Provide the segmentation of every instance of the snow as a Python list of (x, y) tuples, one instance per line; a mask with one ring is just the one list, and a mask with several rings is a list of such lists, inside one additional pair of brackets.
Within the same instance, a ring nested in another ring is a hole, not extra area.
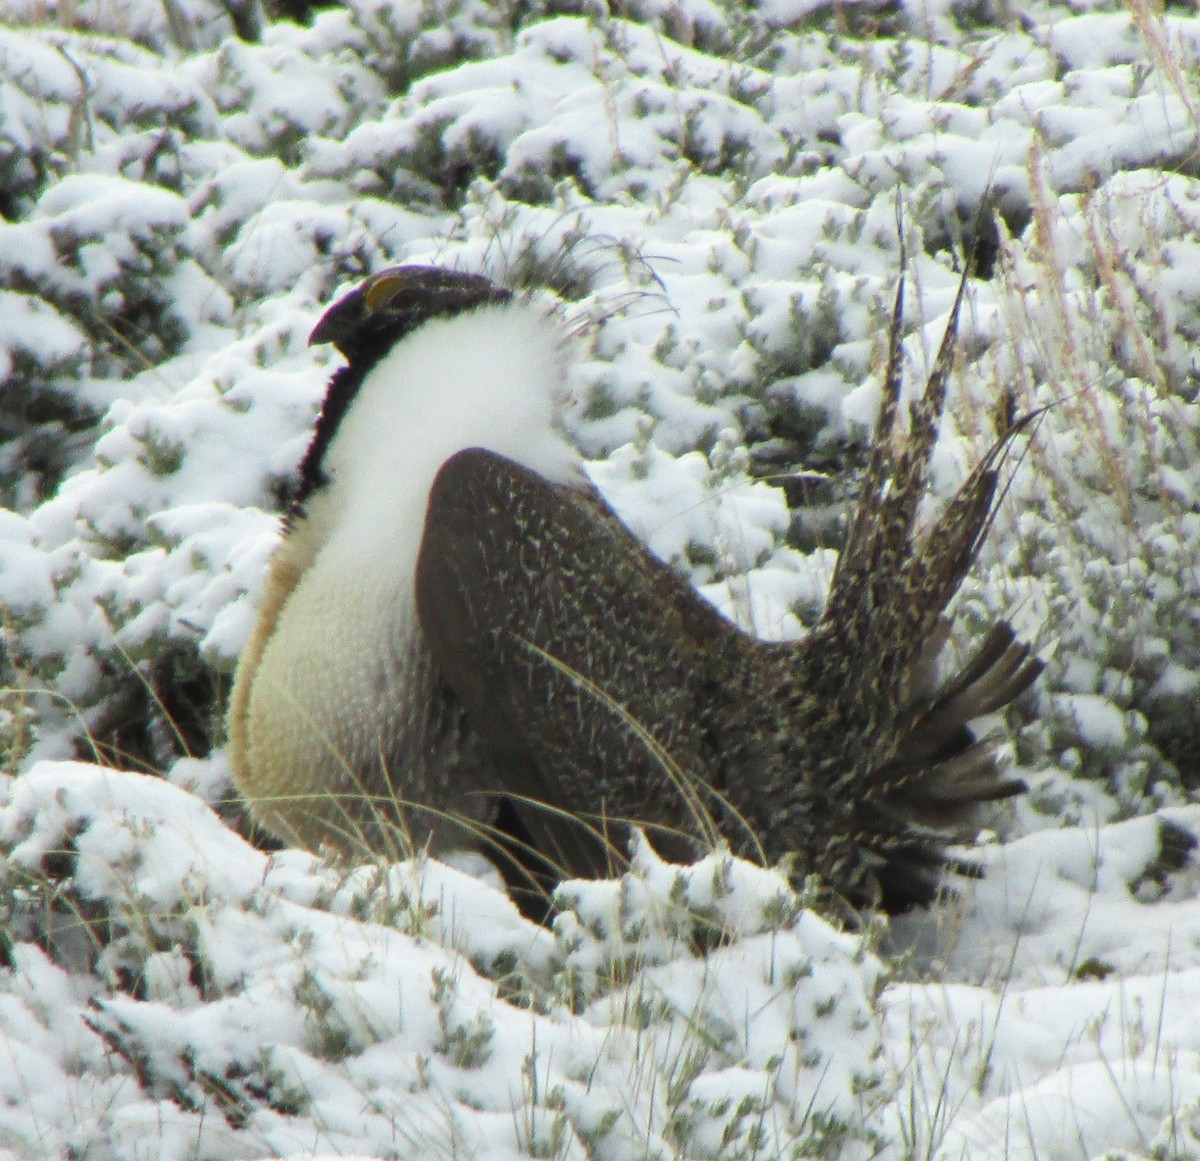
[[(1198, 860), (1200, 483), (1198, 179), (1200, 17), (1102, 1), (1027, 4), (1013, 21), (968, 5), (633, 0), (618, 7), (361, 0), (256, 27), (257, 3), (7, 0), (0, 44), (0, 1147), (7, 1158), (802, 1158), (1200, 1157), (1200, 925)], [(798, 636), (816, 619), (836, 562), (836, 531), (878, 405), (888, 313), (906, 251), (905, 363), (911, 391), (937, 349), (981, 196), (990, 188), (1000, 211), (994, 269), (972, 279), (929, 506), (944, 497), (992, 441), (999, 401), (1050, 409), (1006, 467), (1012, 476), (992, 533), (956, 607), (964, 649), (998, 617), (1009, 617), (1049, 664), (1032, 695), (990, 726), (1031, 789), (969, 854), (987, 869), (932, 912), (840, 933), (808, 908), (802, 885), (718, 851), (688, 869), (666, 865), (641, 841), (622, 879), (563, 885), (552, 929), (524, 921), (479, 858), (356, 866), (252, 845), (230, 787), (220, 713), (335, 352), (306, 345), (311, 326), (337, 294), (382, 266), (411, 260), (482, 271), (540, 293), (572, 334), (564, 423), (597, 486), (649, 546), (738, 624), (772, 640)]]

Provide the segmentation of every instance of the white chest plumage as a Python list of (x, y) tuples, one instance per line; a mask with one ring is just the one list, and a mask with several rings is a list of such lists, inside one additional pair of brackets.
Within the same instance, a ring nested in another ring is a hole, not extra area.
[[(235, 780), (257, 816), (272, 832), (309, 846), (360, 838), (377, 847), (379, 827), (402, 820), (417, 844), (446, 835), (441, 811), (480, 818), (487, 806), (460, 767), (453, 720), (438, 720), (428, 656), (422, 643), (414, 605), (413, 579), (431, 483), (445, 460), (463, 448), (484, 447), (527, 465), (557, 483), (579, 479), (578, 455), (555, 426), (561, 385), (558, 331), (541, 312), (524, 303), (506, 302), (423, 323), (379, 358), (363, 377), (319, 459), (320, 480), (291, 519), (273, 563), (257, 627), (236, 676), (229, 721)], [(395, 809), (395, 799), (418, 803), (417, 813)]]

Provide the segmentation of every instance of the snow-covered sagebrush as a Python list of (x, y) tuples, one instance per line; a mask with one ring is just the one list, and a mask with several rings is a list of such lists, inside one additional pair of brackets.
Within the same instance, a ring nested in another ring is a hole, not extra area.
[[(1188, 801), (1200, 779), (1200, 472), (1196, 342), (1200, 334), (1200, 18), (1143, 4), (756, 4), (345, 0), (292, 23), (252, 0), (0, 0), (0, 754), (0, 1157), (596, 1157), (1200, 1157), (1200, 933), (1191, 852), (1200, 818)], [(940, 911), (864, 937), (834, 933), (778, 875), (716, 854), (691, 868), (667, 867), (642, 847), (622, 881), (565, 885), (552, 931), (524, 922), (490, 879), (430, 862), (338, 870), (305, 853), (256, 851), (228, 794), (221, 718), (229, 677), (250, 627), (281, 504), (336, 354), (305, 345), (322, 307), (361, 276), (398, 261), (478, 269), (553, 301), (575, 339), (568, 423), (598, 485), (630, 525), (728, 615), (765, 636), (796, 636), (819, 615), (859, 454), (876, 408), (886, 313), (899, 277), (908, 281), (906, 356), (916, 382), (940, 336), (967, 249), (979, 257), (934, 484), (946, 496), (991, 439), (998, 409), (1050, 407), (1019, 454), (989, 545), (957, 608), (963, 637), (1002, 614), (1035, 639), (1050, 665), (1033, 696), (996, 725), (1033, 790), (983, 857), (990, 875)]]

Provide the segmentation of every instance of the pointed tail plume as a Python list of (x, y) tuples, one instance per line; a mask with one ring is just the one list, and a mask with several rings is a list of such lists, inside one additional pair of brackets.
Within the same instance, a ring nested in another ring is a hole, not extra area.
[(831, 891), (855, 908), (879, 906), (894, 913), (935, 899), (944, 869), (977, 875), (974, 865), (947, 856), (946, 846), (971, 836), (981, 805), (1022, 792), (1026, 784), (1004, 773), (992, 744), (975, 736), (971, 721), (1002, 708), (1028, 689), (1043, 667), (1006, 621), (996, 623), (972, 657), (956, 672), (940, 678), (941, 656), (951, 630), (944, 613), (975, 560), (995, 513), (1001, 469), (1014, 438), (1029, 428), (1040, 412), (1012, 419), (1010, 401), (1005, 401), (999, 436), (941, 513), (924, 529), (918, 519), (940, 426), (966, 285), (964, 274), (925, 390), (909, 409), (907, 430), (901, 430), (903, 284), (898, 288), (891, 321), (884, 389), (861, 495), (841, 553), (822, 620), (806, 640), (779, 649), (791, 679), (782, 683), (797, 741), (776, 772), (781, 783), (792, 773), (789, 806), (763, 822), (770, 832), (768, 848), (815, 852), (810, 869), (820, 874)]

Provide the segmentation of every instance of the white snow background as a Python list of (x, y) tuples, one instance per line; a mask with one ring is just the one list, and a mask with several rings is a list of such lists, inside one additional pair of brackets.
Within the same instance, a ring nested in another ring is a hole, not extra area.
[[(248, 0), (0, 0), (0, 620), (4, 667), (0, 723), (0, 1159), (303, 1158), (940, 1158), (1200, 1158), (1200, 806), (1189, 805), (1200, 779), (1200, 412), (1200, 22), (1193, 8), (1113, 3), (736, 0), (348, 0), (290, 24)], [(907, 278), (906, 353), (912, 383), (929, 367), (986, 189), (997, 209), (992, 262), (972, 281), (934, 487), (944, 497), (990, 441), (997, 407), (1055, 405), (1012, 459), (1013, 477), (985, 552), (956, 607), (964, 644), (1005, 615), (1036, 643), (1049, 668), (1030, 697), (993, 724), (1031, 788), (978, 852), (989, 874), (933, 913), (839, 934), (806, 908), (781, 875), (715, 853), (692, 868), (668, 867), (643, 848), (622, 881), (564, 885), (553, 930), (526, 923), (478, 866), (422, 861), (344, 869), (302, 852), (256, 850), (230, 797), (220, 712), (279, 528), (278, 509), (336, 355), (305, 342), (324, 305), (369, 272), (396, 262), (441, 262), (537, 289), (576, 334), (569, 425), (599, 485), (638, 533), (730, 615), (767, 636), (797, 635), (818, 616), (877, 398), (887, 315), (898, 277)]]

